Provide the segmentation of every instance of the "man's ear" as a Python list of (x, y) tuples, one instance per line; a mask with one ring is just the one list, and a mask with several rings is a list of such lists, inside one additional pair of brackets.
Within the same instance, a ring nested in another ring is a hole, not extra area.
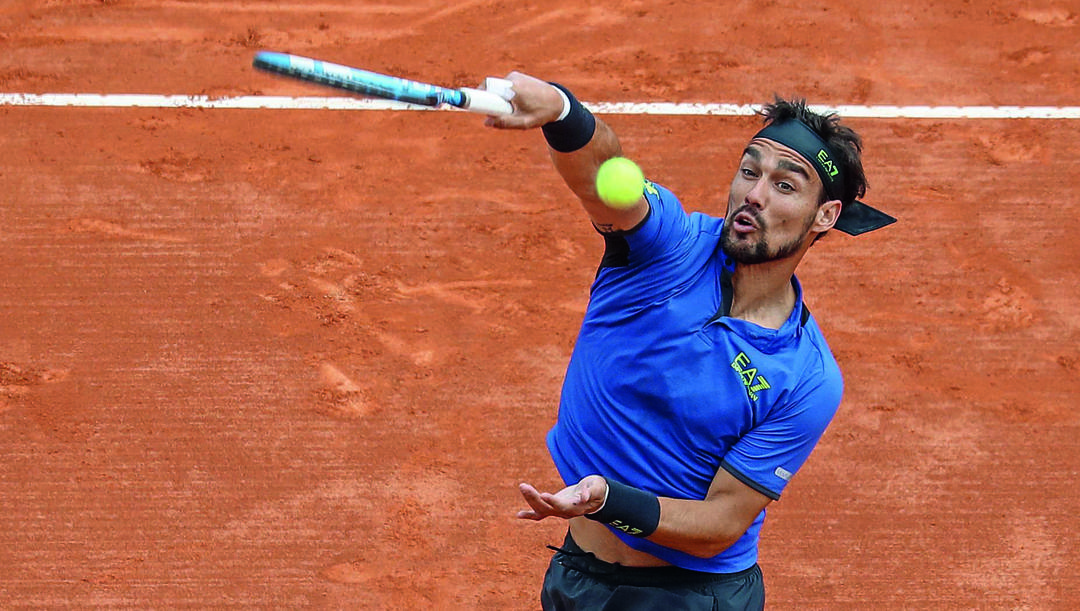
[(813, 230), (819, 232), (823, 232), (832, 228), (838, 219), (842, 210), (842, 202), (839, 200), (829, 200), (819, 206), (815, 218), (813, 226)]

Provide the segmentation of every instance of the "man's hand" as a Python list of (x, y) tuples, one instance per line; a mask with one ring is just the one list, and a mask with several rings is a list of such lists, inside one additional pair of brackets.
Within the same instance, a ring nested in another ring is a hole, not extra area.
[(511, 115), (486, 118), (485, 125), (501, 129), (530, 129), (542, 126), (558, 118), (563, 108), (563, 100), (557, 89), (549, 83), (515, 71), (504, 77), (513, 84), (513, 97), (510, 101), (515, 111)]
[(519, 490), (531, 509), (517, 512), (517, 518), (538, 521), (548, 517), (558, 517), (566, 519), (582, 516), (599, 510), (603, 504), (607, 493), (607, 484), (603, 477), (598, 475), (585, 476), (581, 481), (554, 494), (539, 491), (527, 483), (519, 484)]

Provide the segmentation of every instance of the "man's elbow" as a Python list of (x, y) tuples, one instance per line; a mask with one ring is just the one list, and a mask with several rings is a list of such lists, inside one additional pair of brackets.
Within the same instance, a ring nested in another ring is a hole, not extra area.
[(742, 535), (742, 533), (737, 534), (729, 533), (716, 533), (714, 535), (689, 542), (685, 545), (681, 551), (693, 556), (705, 559), (714, 557), (724, 552), (736, 542)]

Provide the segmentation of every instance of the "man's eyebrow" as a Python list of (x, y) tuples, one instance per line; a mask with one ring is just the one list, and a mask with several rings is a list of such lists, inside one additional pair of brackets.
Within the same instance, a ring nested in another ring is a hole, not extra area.
[[(802, 177), (808, 181), (812, 179), (806, 169), (801, 165), (793, 161), (786, 159), (780, 159), (777, 163), (777, 168), (781, 170), (787, 171)], [(744, 149), (743, 155), (749, 157), (758, 162), (762, 161), (762, 152), (752, 144)]]
[(810, 180), (810, 175), (803, 166), (789, 160), (782, 159), (777, 162), (778, 169), (785, 170), (801, 176), (806, 180)]

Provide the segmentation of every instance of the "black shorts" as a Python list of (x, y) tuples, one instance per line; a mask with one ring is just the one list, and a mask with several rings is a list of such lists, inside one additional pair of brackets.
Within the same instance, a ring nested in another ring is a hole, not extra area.
[(598, 560), (593, 554), (582, 551), (567, 533), (563, 548), (557, 548), (546, 573), (541, 596), (542, 608), (546, 611), (613, 611), (617, 610), (708, 611), (761, 611), (764, 607), (764, 587), (762, 573), (757, 565), (737, 573), (712, 574), (672, 566), (652, 567), (627, 567)]

